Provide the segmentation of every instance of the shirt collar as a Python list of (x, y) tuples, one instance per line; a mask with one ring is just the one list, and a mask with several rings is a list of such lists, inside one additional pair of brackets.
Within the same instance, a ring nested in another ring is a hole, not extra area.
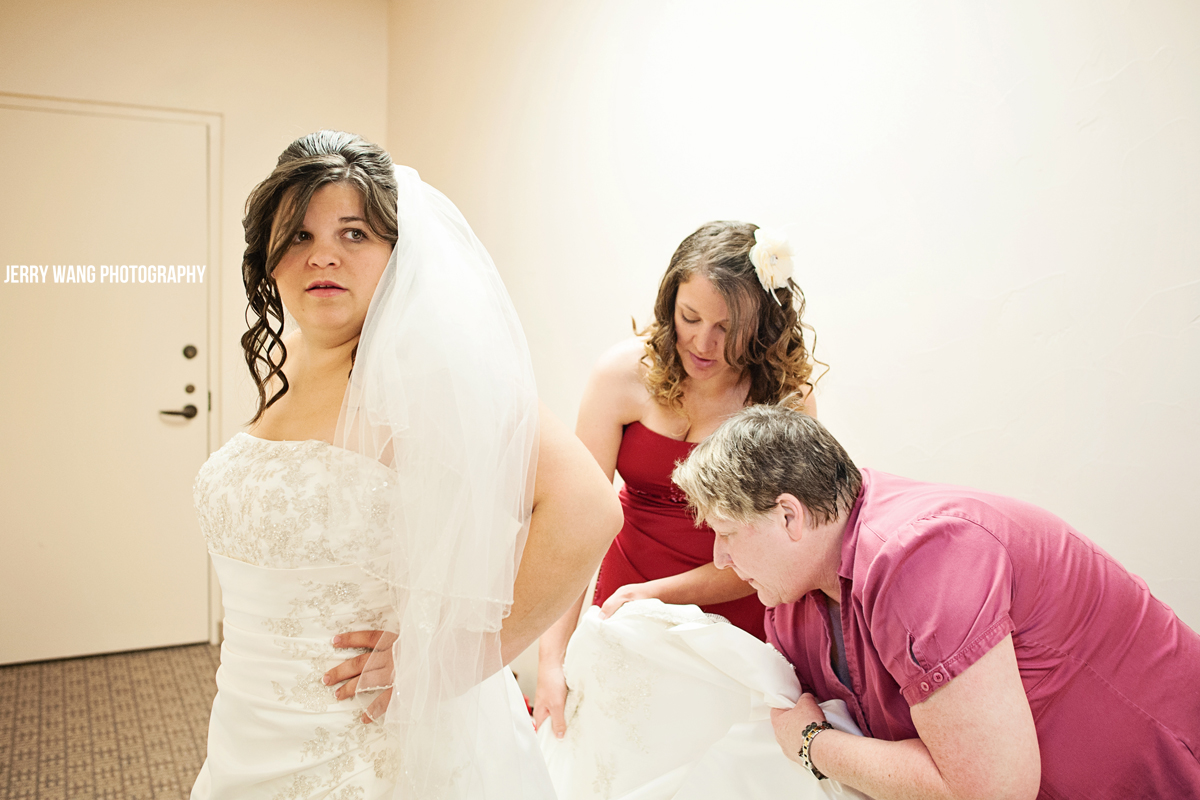
[(860, 526), (862, 519), (861, 512), (869, 491), (871, 478), (868, 470), (864, 469), (860, 471), (862, 478), (862, 484), (854, 505), (848, 515), (842, 544), (838, 573), (839, 578), (852, 581), (854, 570)]

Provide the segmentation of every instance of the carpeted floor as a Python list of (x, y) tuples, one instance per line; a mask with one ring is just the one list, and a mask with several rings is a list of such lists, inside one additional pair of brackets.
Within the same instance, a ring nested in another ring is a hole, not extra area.
[(89, 800), (96, 797), (117, 800), (175, 800), (187, 797), (204, 758), (209, 713), (216, 690), (214, 677), (219, 661), (219, 647), (202, 644), (163, 649), (0, 667), (0, 798), (11, 800)]

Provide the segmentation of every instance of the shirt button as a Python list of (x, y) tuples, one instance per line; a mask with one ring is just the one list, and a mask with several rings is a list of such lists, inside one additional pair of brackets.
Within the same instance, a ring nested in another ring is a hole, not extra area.
[(923, 692), (927, 692), (930, 690), (930, 686), (928, 682), (924, 681), (920, 683), (920, 687)]
[(934, 683), (941, 683), (944, 679), (944, 675), (939, 672), (935, 672), (932, 676)]

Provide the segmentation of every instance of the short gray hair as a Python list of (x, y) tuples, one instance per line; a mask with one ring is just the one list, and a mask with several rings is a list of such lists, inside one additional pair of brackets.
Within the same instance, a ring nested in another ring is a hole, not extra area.
[(820, 524), (833, 521), (852, 509), (861, 488), (862, 476), (844, 449), (820, 423), (803, 412), (776, 406), (749, 406), (725, 422), (720, 428), (695, 448), (689, 457), (674, 468), (673, 481), (684, 491), (699, 521), (711, 516), (745, 523), (763, 515), (776, 506), (778, 497), (785, 492), (795, 496)]

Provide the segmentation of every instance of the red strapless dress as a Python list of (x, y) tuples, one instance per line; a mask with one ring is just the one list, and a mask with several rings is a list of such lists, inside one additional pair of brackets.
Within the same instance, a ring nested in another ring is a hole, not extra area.
[[(637, 421), (625, 427), (617, 459), (617, 469), (626, 483), (619, 493), (624, 513), (624, 525), (602, 562), (594, 602), (599, 605), (621, 586), (672, 576), (712, 562), (715, 533), (706, 525), (696, 526), (683, 494), (670, 480), (675, 464), (687, 457), (696, 443), (675, 440), (652, 431)], [(703, 606), (704, 611), (720, 615), (760, 639), (764, 639), (764, 607), (754, 594), (738, 600)]]

